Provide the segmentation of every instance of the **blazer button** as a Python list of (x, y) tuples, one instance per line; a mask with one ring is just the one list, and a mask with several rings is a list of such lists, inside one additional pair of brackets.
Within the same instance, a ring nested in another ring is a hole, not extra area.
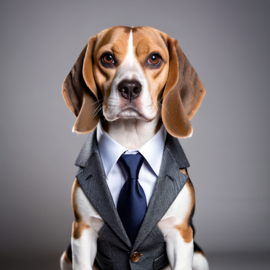
[(131, 261), (134, 262), (135, 262), (139, 261), (140, 257), (144, 254), (140, 254), (139, 252), (134, 252), (131, 257)]

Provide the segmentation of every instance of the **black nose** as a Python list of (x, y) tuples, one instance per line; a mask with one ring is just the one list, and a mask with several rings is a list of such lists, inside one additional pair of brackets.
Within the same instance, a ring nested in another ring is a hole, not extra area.
[(123, 81), (119, 83), (118, 88), (119, 92), (120, 92), (122, 97), (131, 101), (131, 100), (135, 99), (140, 95), (141, 89), (141, 85), (138, 81), (134, 80), (123, 80)]

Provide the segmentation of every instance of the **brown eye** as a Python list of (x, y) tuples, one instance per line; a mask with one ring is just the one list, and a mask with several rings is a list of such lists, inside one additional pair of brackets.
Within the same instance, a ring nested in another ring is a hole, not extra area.
[(107, 64), (112, 64), (114, 62), (114, 58), (113, 58), (112, 54), (108, 54), (110, 53), (106, 54), (103, 56), (103, 61)]
[(154, 53), (150, 55), (147, 62), (149, 63), (147, 64), (153, 67), (159, 67), (161, 65), (162, 61), (162, 59), (160, 55), (156, 53)]
[(100, 61), (103, 66), (107, 68), (113, 68), (116, 64), (116, 62), (113, 54), (109, 52), (107, 52), (103, 54), (102, 55), (100, 59)]

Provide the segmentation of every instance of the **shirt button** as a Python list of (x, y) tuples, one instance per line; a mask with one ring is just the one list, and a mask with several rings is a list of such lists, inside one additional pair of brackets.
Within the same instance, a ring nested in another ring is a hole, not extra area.
[(134, 252), (131, 257), (131, 261), (133, 262), (137, 262), (143, 254), (141, 254), (138, 252)]

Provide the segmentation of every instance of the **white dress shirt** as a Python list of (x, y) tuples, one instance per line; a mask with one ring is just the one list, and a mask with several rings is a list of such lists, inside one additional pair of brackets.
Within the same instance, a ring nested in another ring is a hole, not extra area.
[(114, 201), (116, 208), (117, 206), (118, 198), (121, 190), (126, 180), (125, 174), (117, 162), (120, 157), (123, 153), (128, 154), (136, 154), (138, 151), (145, 159), (140, 170), (139, 175), (139, 182), (143, 189), (146, 197), (147, 205), (148, 205), (153, 192), (160, 169), (162, 160), (163, 153), (167, 132), (163, 125), (155, 135), (140, 148), (136, 150), (129, 150), (124, 147), (117, 142), (106, 133), (103, 129), (100, 122), (97, 127), (97, 137), (98, 147), (101, 158), (103, 165), (104, 170), (107, 177), (107, 182)]

